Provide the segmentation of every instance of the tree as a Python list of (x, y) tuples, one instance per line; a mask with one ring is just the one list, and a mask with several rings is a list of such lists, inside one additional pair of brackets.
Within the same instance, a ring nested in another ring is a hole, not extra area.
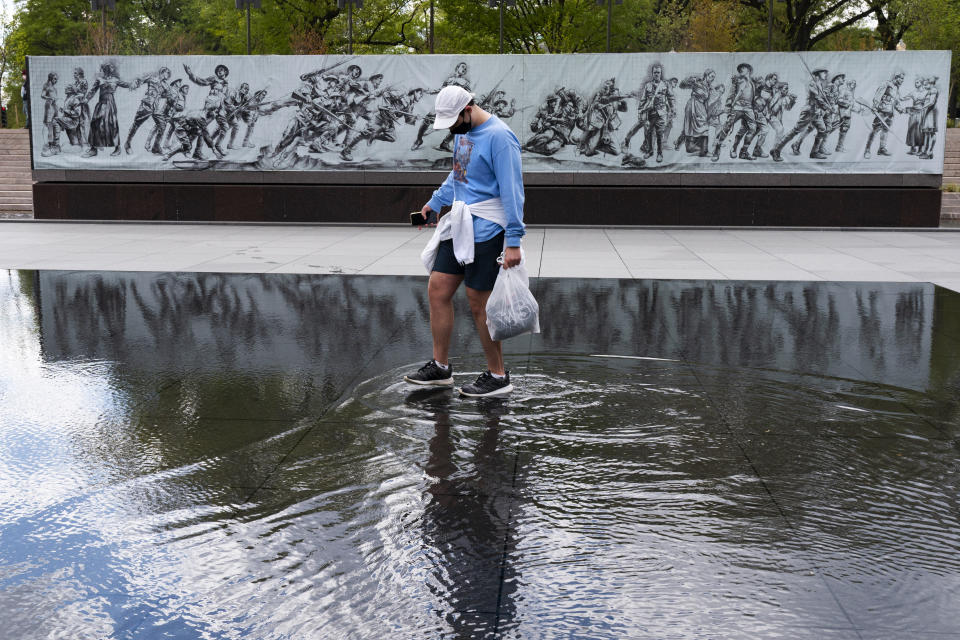
[(690, 7), (690, 17), (683, 50), (704, 52), (715, 51), (737, 51), (740, 40), (740, 36), (743, 30), (745, 9), (735, 0), (692, 0)]
[(904, 35), (904, 39), (909, 48), (918, 49), (944, 49), (952, 51), (951, 75), (949, 79), (939, 78), (938, 83), (948, 83), (948, 107), (951, 113), (957, 114), (960, 109), (960, 62), (960, 48), (957, 43), (960, 43), (960, 0), (936, 0), (931, 2), (928, 11), (918, 15), (911, 27)]
[[(504, 50), (513, 53), (568, 53), (604, 51), (606, 46), (606, 7), (597, 5), (595, 0), (517, 0), (516, 7), (504, 7)], [(498, 51), (499, 9), (489, 7), (486, 0), (438, 0), (445, 20), (437, 29), (437, 52), (493, 53)], [(613, 51), (627, 51), (643, 49), (642, 39), (637, 36), (643, 33), (650, 11), (648, 0), (629, 1), (613, 7), (612, 46)]]
[[(875, 5), (886, 6), (891, 0), (818, 0), (783, 0), (784, 11), (782, 16), (776, 15), (777, 28), (785, 35), (788, 48), (795, 51), (810, 51), (818, 43), (831, 35), (856, 24), (876, 11)], [(753, 9), (766, 20), (769, 0), (741, 0), (745, 6)]]
[(644, 38), (645, 49), (655, 51), (684, 50), (690, 27), (689, 0), (657, 0)]
[[(7, 6), (4, 4), (0, 6), (0, 87), (2, 87), (4, 79), (10, 66), (11, 58), (11, 50), (9, 38), (11, 30), (11, 22), (7, 12)], [(0, 95), (0, 103), (6, 104), (9, 101), (4, 99)]]

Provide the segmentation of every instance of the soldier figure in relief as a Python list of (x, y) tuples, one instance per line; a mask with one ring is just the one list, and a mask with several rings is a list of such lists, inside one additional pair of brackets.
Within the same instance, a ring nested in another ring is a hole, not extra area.
[(852, 117), (852, 113), (861, 113), (863, 109), (857, 102), (855, 92), (857, 84), (855, 80), (850, 80), (840, 88), (837, 97), (837, 102), (839, 117), (839, 132), (835, 152), (840, 153), (847, 151), (843, 144), (851, 125)]
[[(221, 63), (215, 67), (214, 75), (203, 78), (196, 76), (192, 71), (190, 67), (184, 64), (184, 68), (190, 80), (199, 86), (209, 86), (209, 92), (205, 99), (203, 110), (208, 123), (216, 121), (218, 125), (215, 139), (220, 140), (225, 134), (227, 129), (226, 114), (224, 110), (224, 101), (229, 93), (229, 87), (227, 79), (229, 75), (229, 68)], [(224, 153), (217, 143), (215, 149), (221, 157)]]
[(890, 80), (877, 89), (873, 101), (873, 113), (875, 117), (872, 124), (872, 129), (867, 140), (863, 156), (866, 160), (871, 157), (871, 148), (875, 138), (879, 139), (877, 156), (892, 156), (886, 146), (887, 135), (893, 123), (895, 113), (902, 113), (903, 109), (901, 104), (902, 100), (899, 89), (903, 82), (905, 75), (903, 71), (896, 71)]
[(619, 93), (616, 87), (616, 78), (610, 78), (604, 82), (600, 89), (592, 96), (577, 124), (584, 132), (578, 146), (578, 153), (587, 156), (593, 156), (600, 152), (608, 153), (612, 155), (619, 155), (620, 150), (611, 133), (620, 128), (621, 120), (618, 114), (627, 111), (627, 105), (625, 97)]
[[(811, 80), (807, 86), (807, 104), (794, 127), (785, 135), (780, 138), (770, 152), (770, 156), (777, 162), (783, 161), (781, 154), (782, 149), (791, 139), (807, 130), (811, 126), (816, 130), (819, 136), (825, 135), (826, 129), (824, 114), (831, 108), (827, 100), (825, 89), (825, 84), (828, 70), (820, 68), (813, 71)], [(814, 150), (819, 146), (815, 143)], [(815, 157), (811, 151), (811, 157)]]
[(644, 159), (650, 158), (656, 152), (656, 162), (663, 162), (663, 140), (666, 133), (667, 122), (675, 113), (675, 96), (668, 82), (663, 79), (663, 66), (658, 63), (651, 67), (650, 80), (645, 83), (641, 94), (638, 100), (638, 117), (637, 122), (627, 134), (624, 140), (624, 149), (629, 148), (630, 140), (642, 127), (645, 133), (644, 152)]
[[(467, 75), (468, 69), (466, 62), (460, 62), (455, 66), (454, 73), (445, 80), (441, 86), (435, 91), (428, 91), (429, 94), (438, 94), (443, 87), (450, 86), (458, 86), (469, 92), (471, 91), (471, 82)], [(417, 136), (410, 150), (415, 150), (422, 146), (424, 136), (431, 130), (436, 118), (435, 112), (431, 112), (425, 116), (417, 133)], [(440, 144), (441, 150), (451, 151), (450, 145), (453, 140), (453, 136), (449, 133)]]
[(171, 76), (171, 69), (162, 66), (158, 71), (136, 78), (133, 88), (138, 88), (143, 84), (147, 84), (147, 91), (142, 98), (127, 136), (124, 146), (125, 152), (129, 155), (131, 151), (132, 140), (138, 129), (143, 123), (152, 118), (156, 124), (158, 116), (162, 116), (162, 112), (165, 107), (165, 102), (163, 98), (168, 88), (168, 82)]
[(727, 118), (723, 126), (717, 135), (714, 145), (712, 161), (718, 161), (722, 142), (738, 122), (740, 121), (742, 134), (738, 133), (731, 151), (731, 157), (736, 157), (735, 153), (736, 147), (742, 139), (743, 144), (738, 157), (744, 160), (754, 160), (747, 150), (757, 130), (755, 107), (754, 102), (756, 89), (751, 75), (753, 71), (752, 66), (747, 63), (740, 63), (737, 67), (737, 75), (732, 77), (731, 92), (726, 102)]

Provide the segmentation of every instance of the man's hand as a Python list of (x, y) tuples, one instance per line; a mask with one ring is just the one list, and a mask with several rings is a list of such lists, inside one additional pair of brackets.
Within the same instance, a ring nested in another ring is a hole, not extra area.
[(520, 247), (506, 247), (504, 251), (503, 264), (503, 268), (508, 269), (519, 265), (522, 258)]
[[(426, 203), (421, 210), (421, 214), (425, 220), (429, 221), (430, 215), (433, 211)], [(437, 226), (437, 222), (428, 222), (424, 225), (419, 225), (417, 230), (422, 230), (423, 226), (429, 227), (433, 227)], [(439, 213), (436, 218), (439, 219)]]

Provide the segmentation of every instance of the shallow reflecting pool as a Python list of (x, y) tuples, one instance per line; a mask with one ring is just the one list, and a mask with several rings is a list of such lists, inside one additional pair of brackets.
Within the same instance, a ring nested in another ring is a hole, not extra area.
[[(503, 401), (464, 400), (449, 391), (414, 389), (398, 380), (430, 355), (424, 278), (393, 277), (0, 271), (0, 600), (5, 638), (210, 638), (214, 639), (413, 638), (960, 638), (960, 295), (925, 284), (542, 280), (532, 283), (542, 308), (543, 334), (514, 339), (505, 348), (518, 391)], [(470, 381), (483, 362), (465, 304), (458, 308), (455, 363), (459, 381)]]

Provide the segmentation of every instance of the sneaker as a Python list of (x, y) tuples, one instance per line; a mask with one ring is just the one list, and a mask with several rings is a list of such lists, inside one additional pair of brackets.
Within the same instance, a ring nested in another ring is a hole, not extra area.
[(443, 386), (453, 386), (453, 374), (452, 365), (448, 365), (445, 369), (436, 364), (435, 360), (430, 360), (415, 373), (408, 376), (404, 376), (404, 380), (409, 383), (420, 385)]
[(509, 371), (506, 371), (504, 378), (500, 379), (493, 376), (490, 371), (486, 371), (478, 377), (474, 383), (463, 386), (459, 391), (461, 395), (472, 397), (494, 397), (507, 395), (513, 391), (513, 387), (510, 382)]

